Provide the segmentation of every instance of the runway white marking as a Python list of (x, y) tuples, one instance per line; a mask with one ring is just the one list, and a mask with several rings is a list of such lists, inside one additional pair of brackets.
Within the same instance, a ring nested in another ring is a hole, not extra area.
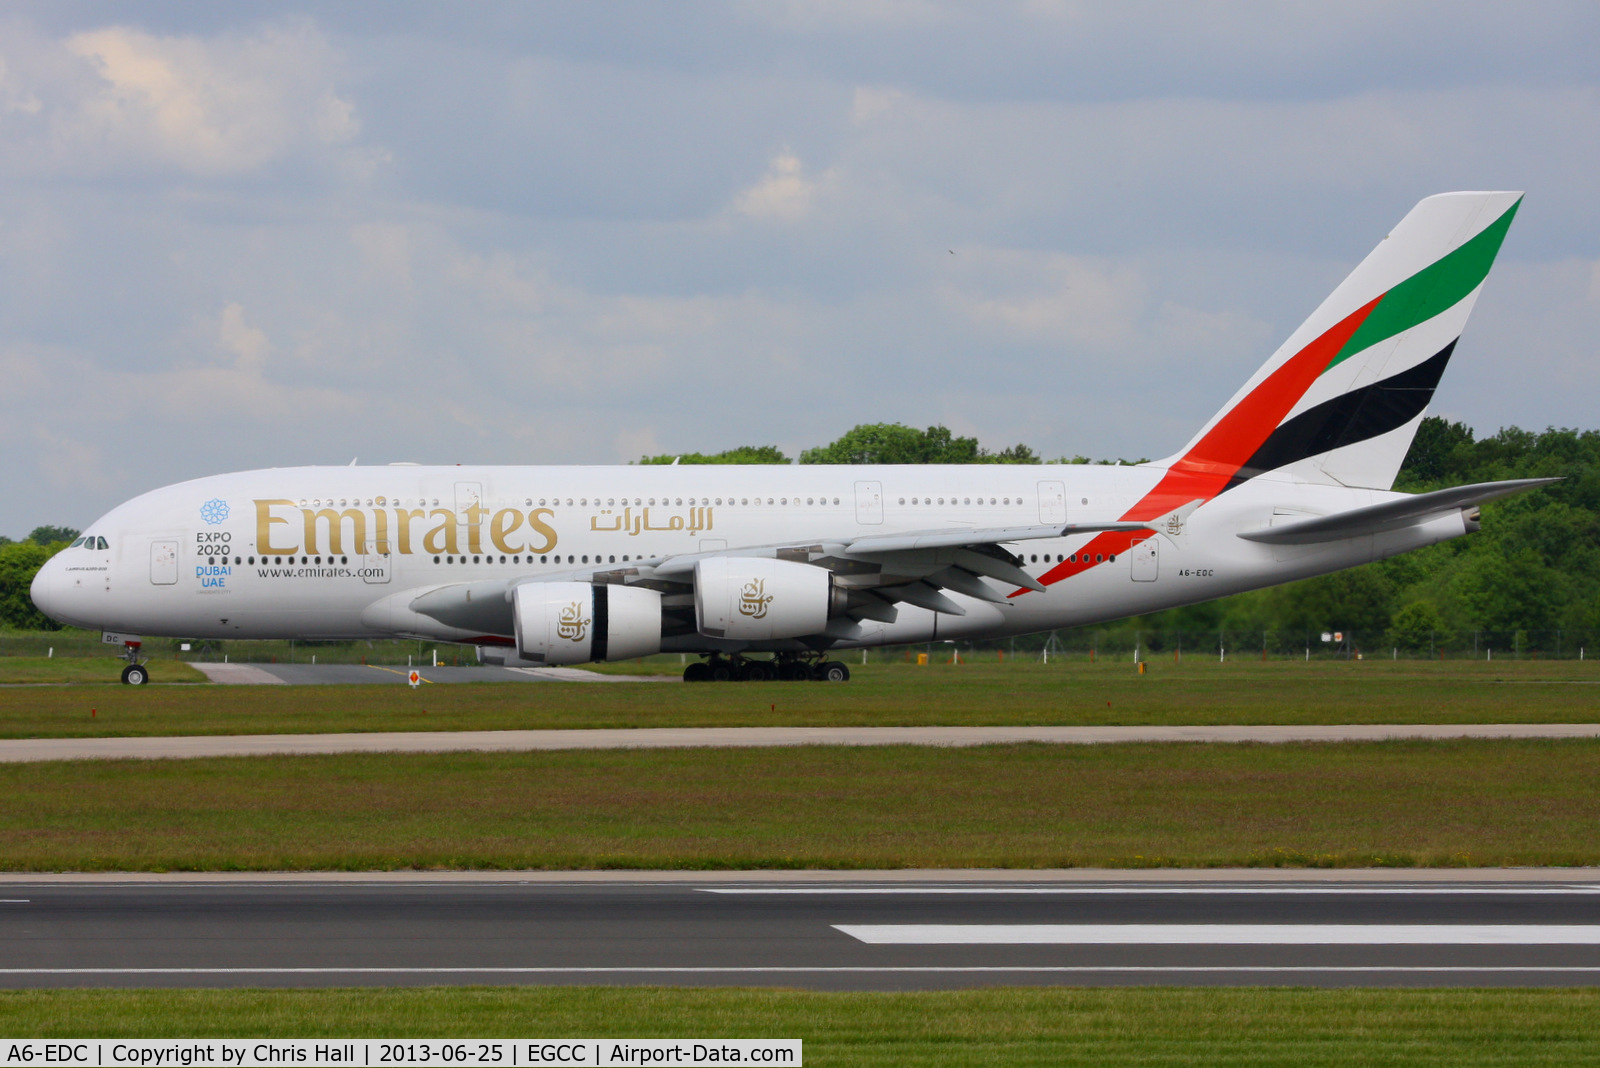
[(1432, 924), (951, 924), (862, 925), (836, 924), (832, 927), (867, 944), (904, 945), (1046, 944), (1053, 945), (1178, 945), (1600, 945), (1600, 925)]
[(1213, 885), (1183, 886), (1075, 886), (1071, 885), (1010, 887), (931, 886), (915, 887), (803, 887), (781, 888), (763, 887), (695, 888), (704, 893), (731, 895), (1136, 895), (1410, 895), (1600, 895), (1600, 886), (1567, 886), (1523, 887), (1514, 885), (1461, 887), (1437, 885), (1372, 886)]
[(1600, 973), (1600, 966), (1406, 965), (1230, 965), (1188, 966), (1182, 965), (932, 966), (744, 966), (464, 967), (269, 967), (241, 968), (170, 967), (156, 968), (0, 968), (0, 978), (11, 976), (266, 975), (430, 975), (677, 974), (692, 975), (719, 974), (1095, 974), (1265, 973), (1270, 974), (1345, 973), (1442, 973), (1515, 974)]

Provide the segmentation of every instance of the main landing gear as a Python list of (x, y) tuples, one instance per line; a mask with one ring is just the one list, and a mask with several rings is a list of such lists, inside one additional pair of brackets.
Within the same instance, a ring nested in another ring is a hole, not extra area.
[(714, 654), (707, 659), (690, 664), (684, 669), (683, 678), (684, 682), (767, 681), (818, 681), (841, 682), (848, 681), (850, 675), (848, 667), (840, 661), (822, 661), (820, 657), (809, 659), (793, 656), (776, 656), (770, 659), (748, 659), (738, 655), (730, 657)]

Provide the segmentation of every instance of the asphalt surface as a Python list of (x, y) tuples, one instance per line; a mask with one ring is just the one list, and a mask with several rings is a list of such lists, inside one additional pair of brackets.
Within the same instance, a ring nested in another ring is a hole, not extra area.
[[(863, 877), (764, 873), (747, 879), (671, 872), (664, 877), (486, 877), (332, 878), (89, 879), (9, 877), (0, 886), (0, 986), (305, 986), (463, 984), (608, 984), (755, 985), (842, 989), (912, 989), (1024, 984), (1285, 984), (1342, 986), (1591, 985), (1600, 977), (1600, 880), (1474, 878), (1272, 878), (1237, 872), (1229, 879), (1080, 873), (1073, 879), (991, 873), (983, 879), (933, 873)], [(1035, 943), (948, 937), (1002, 929)]]
[[(340, 685), (359, 684), (382, 685), (409, 685), (411, 668), (378, 665), (350, 664), (269, 663), (259, 664), (191, 662), (191, 666), (205, 675), (210, 682), (227, 685)], [(418, 665), (419, 685), (498, 682), (681, 682), (677, 675), (615, 675), (575, 668), (504, 667), (491, 665), (457, 666), (436, 666)]]
[(1267, 725), (1055, 727), (786, 727), (579, 729), (435, 732), (354, 732), (348, 733), (17, 739), (0, 740), (0, 764), (85, 759), (148, 759), (392, 752), (407, 753), (693, 748), (757, 748), (813, 745), (846, 746), (908, 745), (946, 747), (1009, 744), (1111, 744), (1141, 742), (1281, 743), (1304, 742), (1364, 742), (1409, 739), (1492, 738), (1600, 738), (1600, 724), (1375, 724), (1310, 726)]

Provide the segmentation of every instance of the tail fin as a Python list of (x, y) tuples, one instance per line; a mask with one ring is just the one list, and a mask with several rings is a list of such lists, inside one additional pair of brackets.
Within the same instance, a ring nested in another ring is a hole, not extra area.
[(1428, 197), (1417, 204), (1168, 466), (1193, 496), (1207, 498), (1265, 472), (1281, 470), (1293, 480), (1387, 490), (1392, 484), (1521, 199), (1519, 192), (1455, 192)]

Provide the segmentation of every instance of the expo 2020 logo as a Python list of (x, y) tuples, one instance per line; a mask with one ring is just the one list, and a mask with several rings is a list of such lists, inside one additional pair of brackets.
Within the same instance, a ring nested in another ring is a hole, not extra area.
[(205, 522), (211, 525), (220, 524), (228, 518), (230, 510), (226, 502), (221, 499), (213, 499), (204, 503), (200, 509), (200, 515)]

